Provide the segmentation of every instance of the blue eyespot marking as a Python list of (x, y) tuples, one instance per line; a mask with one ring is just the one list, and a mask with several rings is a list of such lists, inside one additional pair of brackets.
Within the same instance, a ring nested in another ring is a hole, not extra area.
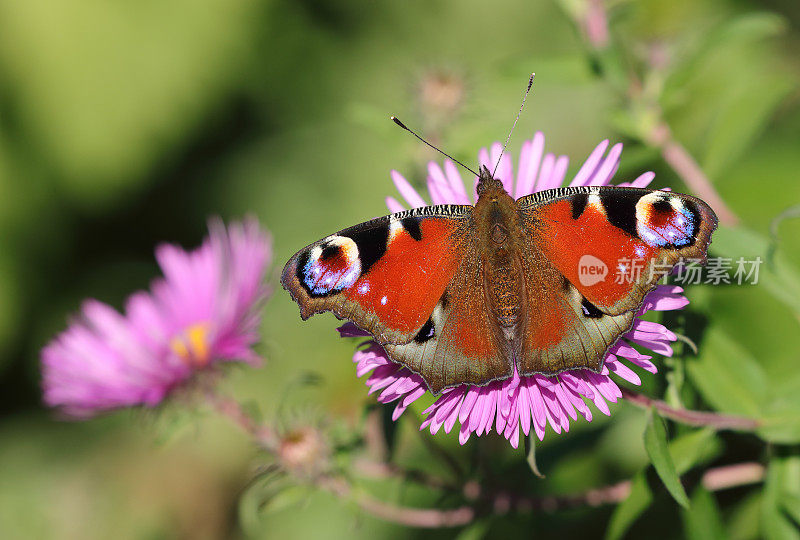
[(310, 249), (299, 262), (298, 273), (301, 281), (311, 296), (326, 296), (343, 290), (353, 285), (361, 274), (361, 266), (356, 245), (350, 238), (335, 236)]
[(696, 230), (695, 215), (683, 200), (672, 196), (666, 196), (662, 193), (657, 192), (642, 197), (636, 206), (637, 228), (638, 236), (649, 245), (657, 247), (679, 247), (690, 245), (694, 240)]

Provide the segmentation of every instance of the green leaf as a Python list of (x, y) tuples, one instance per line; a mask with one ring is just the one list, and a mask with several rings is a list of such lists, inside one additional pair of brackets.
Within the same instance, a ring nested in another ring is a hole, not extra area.
[(721, 48), (733, 45), (740, 45), (759, 42), (783, 32), (787, 26), (786, 20), (782, 17), (773, 13), (764, 12), (762, 13), (751, 13), (735, 18), (723, 23), (689, 48), (685, 48), (680, 56), (684, 59), (667, 81), (670, 90), (677, 91), (688, 83), (691, 76), (701, 72), (703, 67), (702, 62)]
[(606, 540), (619, 540), (636, 520), (651, 504), (653, 500), (653, 496), (647, 481), (645, 472), (643, 471), (636, 474), (631, 481), (631, 490), (627, 498), (617, 506), (611, 518), (609, 526), (606, 532)]
[(795, 522), (800, 527), (800, 496), (793, 494), (784, 494), (781, 499), (782, 508)]
[[(678, 60), (666, 81), (661, 97), (661, 102), (680, 139), (697, 141), (696, 146), (706, 149), (701, 164), (708, 176), (719, 179), (726, 169), (732, 166), (767, 122), (780, 102), (796, 84), (793, 75), (782, 68), (782, 58), (775, 54), (772, 38), (789, 27), (785, 19), (773, 13), (749, 13), (740, 17), (730, 18), (710, 31), (703, 34), (703, 39), (685, 41), (681, 50), (676, 50), (674, 57)], [(700, 148), (694, 148), (698, 155), (704, 154)]]
[(685, 508), (689, 508), (689, 500), (678, 475), (667, 445), (667, 436), (666, 427), (662, 419), (655, 411), (651, 410), (648, 415), (648, 422), (644, 434), (644, 440), (645, 448), (658, 475), (669, 492), (678, 503)]
[(694, 467), (700, 464), (709, 462), (719, 455), (722, 449), (722, 444), (714, 431), (710, 429), (701, 429), (683, 435), (672, 440), (669, 445), (669, 452), (678, 474), (681, 475), (687, 472)]
[(712, 178), (719, 178), (731, 164), (735, 162), (751, 144), (754, 139), (764, 128), (775, 110), (795, 85), (790, 78), (781, 73), (764, 73), (763, 78), (739, 81), (731, 87), (731, 91), (721, 97), (718, 113), (708, 132), (706, 150), (702, 165), (705, 172)]
[(265, 491), (271, 483), (277, 481), (280, 476), (275, 470), (270, 470), (252, 479), (250, 483), (239, 498), (238, 505), (238, 511), (239, 521), (245, 532), (249, 535), (254, 535), (261, 530), (260, 507)]
[(727, 24), (720, 28), (720, 32), (716, 32), (706, 44), (706, 46), (712, 46), (716, 43), (720, 43), (726, 41), (741, 42), (745, 41), (752, 42), (761, 40), (781, 33), (787, 29), (787, 21), (779, 15), (769, 12), (756, 12), (747, 14), (734, 19)]
[(776, 398), (776, 402), (771, 405), (760, 419), (761, 425), (757, 431), (758, 435), (769, 441), (781, 444), (792, 444), (800, 441), (800, 405), (798, 401), (800, 397), (800, 390), (793, 395), (788, 394), (780, 398)]
[[(759, 421), (758, 435), (767, 440), (783, 444), (800, 443), (800, 375), (794, 372), (794, 357), (787, 355), (766, 355), (757, 359), (740, 345), (732, 335), (721, 330), (719, 326), (713, 326), (707, 330), (698, 358), (687, 358), (686, 367), (692, 382), (708, 403), (722, 412), (753, 417)], [(751, 288), (747, 292), (750, 297), (765, 292), (800, 316), (800, 270), (790, 263), (780, 249), (775, 249), (775, 240), (742, 227), (734, 228), (722, 228), (716, 232), (712, 246), (715, 255), (737, 259), (753, 260), (759, 256), (763, 262), (759, 267), (758, 284), (735, 286)], [(750, 350), (762, 350), (754, 347), (753, 340), (749, 338)]]
[(750, 540), (760, 537), (760, 517), (762, 509), (762, 489), (753, 489), (738, 503), (727, 507), (726, 533), (731, 540)]
[[(713, 459), (718, 455), (721, 449), (721, 444), (715, 433), (711, 430), (697, 430), (673, 439), (669, 444), (669, 453), (674, 463), (677, 474), (683, 474), (695, 466)], [(606, 535), (606, 539), (615, 540), (621, 538), (638, 517), (649, 507), (653, 499), (653, 495), (647, 480), (646, 469), (636, 474), (631, 481), (631, 491), (626, 499), (618, 505), (613, 514)]]
[(272, 467), (252, 481), (240, 498), (238, 508), (239, 520), (248, 536), (257, 536), (263, 529), (262, 519), (264, 515), (277, 512), (299, 504), (308, 499), (309, 493), (309, 487), (294, 483), (287, 476)]
[(771, 460), (767, 472), (763, 493), (761, 524), (763, 537), (769, 540), (800, 539), (800, 530), (787, 515), (786, 501), (788, 500), (791, 507), (793, 497), (798, 497), (800, 488), (797, 484), (800, 479), (800, 457), (795, 456), (776, 457)]
[(309, 487), (302, 485), (286, 485), (276, 492), (267, 500), (262, 504), (261, 509), (262, 514), (275, 513), (294, 506), (301, 506), (303, 502), (307, 500), (309, 495)]
[(757, 287), (761, 288), (794, 311), (795, 314), (800, 314), (800, 271), (789, 262), (780, 251), (775, 252), (769, 239), (765, 236), (743, 227), (732, 228), (724, 227), (717, 230), (714, 234), (712, 248), (716, 255), (731, 258), (735, 261), (740, 257), (750, 260), (760, 257), (763, 262), (759, 267)]
[(762, 410), (763, 403), (768, 389), (767, 379), (760, 365), (737, 343), (717, 327), (712, 326), (705, 333), (698, 358), (687, 360), (687, 371), (705, 400), (716, 409), (729, 413), (753, 417), (758, 417)]
[(480, 540), (487, 537), (491, 523), (488, 519), (481, 519), (483, 520), (478, 520), (462, 529), (455, 538), (458, 540)]
[(712, 494), (699, 485), (692, 495), (690, 509), (682, 511), (682, 515), (686, 537), (690, 540), (714, 540), (727, 538), (717, 504)]
[[(794, 77), (775, 67), (768, 49), (758, 45), (784, 32), (788, 27), (787, 21), (782, 17), (773, 13), (748, 13), (722, 25), (719, 31), (711, 33), (701, 53), (709, 56), (721, 53), (732, 57), (736, 64), (730, 67), (725, 82), (727, 91), (717, 97), (713, 118), (705, 138), (705, 154), (702, 164), (704, 170), (711, 178), (719, 178), (751, 144), (756, 135), (763, 129), (779, 104), (796, 85)], [(711, 51), (715, 48), (724, 52)]]
[(776, 443), (789, 444), (800, 441), (800, 376), (789, 372), (781, 376), (780, 380), (768, 382), (768, 378), (761, 364), (733, 338), (717, 326), (711, 326), (706, 330), (698, 357), (687, 359), (686, 367), (693, 384), (707, 403), (720, 412), (753, 418), (760, 422), (756, 432), (760, 437)]

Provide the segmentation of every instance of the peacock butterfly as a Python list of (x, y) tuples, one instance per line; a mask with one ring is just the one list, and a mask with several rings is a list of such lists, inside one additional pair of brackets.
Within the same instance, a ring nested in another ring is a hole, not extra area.
[[(683, 258), (704, 261), (711, 236), (717, 225), (716, 215), (705, 202), (692, 196), (660, 190), (604, 186), (568, 187), (541, 191), (515, 200), (485, 166), (478, 173), (477, 204), (428, 206), (388, 215), (339, 231), (300, 250), (285, 264), (280, 281), (300, 307), (302, 320), (327, 310), (372, 334), (392, 359), (420, 375), (433, 393), (462, 384), (483, 385), (512, 376), (514, 363), (520, 375), (551, 374), (582, 367), (600, 373), (606, 352), (630, 329), (647, 293)], [(624, 265), (638, 263), (640, 271), (621, 281), (608, 275), (584, 275), (589, 260), (598, 270), (625, 270)]]

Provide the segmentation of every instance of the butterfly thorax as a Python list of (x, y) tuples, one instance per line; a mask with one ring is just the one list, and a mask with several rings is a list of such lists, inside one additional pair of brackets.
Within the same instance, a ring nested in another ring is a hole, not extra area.
[(524, 281), (517, 255), (520, 244), (520, 225), (516, 202), (504, 189), (500, 181), (491, 177), (487, 169), (483, 168), (478, 188), (479, 198), (474, 210), (475, 225), (478, 232), (482, 264), (484, 268), (484, 296), (503, 332), (505, 340), (513, 341), (522, 315), (523, 285)]

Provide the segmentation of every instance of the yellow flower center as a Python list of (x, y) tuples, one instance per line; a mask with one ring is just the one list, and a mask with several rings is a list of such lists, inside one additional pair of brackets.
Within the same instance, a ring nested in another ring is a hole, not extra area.
[(210, 359), (210, 354), (208, 338), (210, 324), (206, 323), (197, 323), (188, 327), (180, 334), (172, 339), (170, 343), (170, 347), (176, 354), (190, 365), (196, 367), (202, 367), (206, 365)]

